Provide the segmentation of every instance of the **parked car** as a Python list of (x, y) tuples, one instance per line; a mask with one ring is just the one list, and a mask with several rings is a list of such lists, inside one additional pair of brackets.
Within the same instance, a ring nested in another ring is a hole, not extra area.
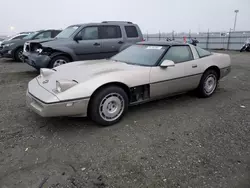
[(217, 87), (219, 80), (224, 77), (230, 72), (231, 63), (230, 56), (226, 54), (212, 53), (190, 44), (186, 44), (163, 42), (141, 42), (127, 48), (109, 59), (99, 60), (80, 61), (63, 65), (52, 69), (42, 68), (39, 76), (30, 81), (28, 85), (27, 96), (27, 105), (34, 111), (43, 117), (64, 116), (88, 116), (94, 121), (102, 125), (110, 125), (118, 122), (126, 112), (129, 105), (134, 105), (196, 89), (200, 97), (209, 97), (213, 94)]
[(21, 39), (28, 35), (29, 34), (23, 33), (18, 33), (18, 34), (10, 36), (1, 41), (0, 42), (0, 48), (1, 50), (2, 46), (1, 44), (4, 42), (18, 39)]
[(143, 40), (143, 36), (139, 27), (131, 22), (113, 21), (105, 21), (101, 23), (90, 23), (86, 24), (72, 25), (68, 27), (55, 37), (57, 38), (47, 41), (35, 41), (27, 42), (23, 53), (25, 62), (37, 69), (44, 68), (51, 68), (70, 62), (80, 60), (87, 60), (109, 58), (130, 45)]
[(55, 37), (57, 34), (61, 32), (61, 30), (41, 30), (32, 33), (26, 36), (22, 39), (7, 41), (3, 42), (2, 44), (2, 48), (0, 51), (1, 55), (4, 57), (8, 58), (12, 58), (16, 60), (17, 61), (22, 61), (23, 57), (22, 52), (23, 54), (23, 47), (25, 42), (36, 39), (46, 39)]
[(250, 52), (250, 38), (247, 38), (247, 39), (244, 44), (240, 50), (240, 52), (246, 51)]

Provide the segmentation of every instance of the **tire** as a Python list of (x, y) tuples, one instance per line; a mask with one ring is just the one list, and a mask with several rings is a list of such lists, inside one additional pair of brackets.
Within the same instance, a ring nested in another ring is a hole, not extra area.
[(23, 48), (18, 48), (14, 53), (14, 60), (18, 62), (23, 62), (23, 59), (21, 58), (23, 58), (21, 54), (23, 53)]
[[(212, 96), (216, 89), (218, 85), (218, 74), (215, 70), (211, 69), (208, 69), (203, 75), (199, 84), (198, 89), (197, 87), (198, 95), (199, 97), (206, 98)], [(209, 84), (210, 82), (210, 86)]]
[[(92, 120), (93, 121), (100, 125), (105, 126), (109, 126), (119, 122), (127, 111), (128, 107), (128, 97), (125, 91), (121, 88), (117, 86), (107, 86), (98, 91), (94, 95), (89, 104), (88, 115)], [(113, 114), (110, 112), (113, 111)]]
[(67, 57), (63, 55), (59, 55), (54, 57), (53, 57), (50, 62), (49, 64), (49, 68), (53, 68), (67, 63), (70, 62), (70, 59)]

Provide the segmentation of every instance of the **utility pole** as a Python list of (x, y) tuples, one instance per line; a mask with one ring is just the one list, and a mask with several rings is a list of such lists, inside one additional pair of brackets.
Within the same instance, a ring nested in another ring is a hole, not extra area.
[(237, 15), (239, 11), (240, 10), (235, 10), (234, 13), (235, 11), (235, 16), (234, 27), (234, 31), (235, 31), (237, 19)]

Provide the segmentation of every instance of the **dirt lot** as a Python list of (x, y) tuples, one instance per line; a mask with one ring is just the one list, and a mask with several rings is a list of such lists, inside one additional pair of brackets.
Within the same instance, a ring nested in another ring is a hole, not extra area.
[(232, 64), (232, 71), (228, 77), (222, 80), (216, 94), (207, 99), (199, 99), (191, 94), (187, 94), (172, 98), (130, 108), (129, 112), (120, 124), (109, 127), (99, 127), (86, 118), (42, 118), (27, 109), (25, 103), (25, 93), (28, 81), (38, 74), (26, 64), (18, 63), (8, 60), (0, 60), (0, 188), (43, 188), (52, 187), (62, 188), (66, 187), (75, 188), (85, 187), (89, 188), (120, 187), (151, 187), (211, 188), (223, 187), (228, 188), (250, 188), (250, 53), (231, 52)]

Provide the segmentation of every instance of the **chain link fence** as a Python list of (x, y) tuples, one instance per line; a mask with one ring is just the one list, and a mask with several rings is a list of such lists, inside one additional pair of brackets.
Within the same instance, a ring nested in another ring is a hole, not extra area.
[(239, 31), (219, 32), (211, 32), (207, 31), (209, 32), (191, 33), (174, 33), (176, 32), (168, 33), (163, 33), (159, 32), (158, 34), (144, 34), (144, 39), (148, 41), (155, 41), (164, 40), (164, 41), (168, 40), (172, 40), (180, 42), (184, 42), (184, 36), (188, 39), (192, 38), (196, 38), (199, 42), (197, 45), (205, 49), (213, 49), (234, 50), (240, 50), (242, 46), (245, 42), (247, 38), (250, 38), (250, 31)]

